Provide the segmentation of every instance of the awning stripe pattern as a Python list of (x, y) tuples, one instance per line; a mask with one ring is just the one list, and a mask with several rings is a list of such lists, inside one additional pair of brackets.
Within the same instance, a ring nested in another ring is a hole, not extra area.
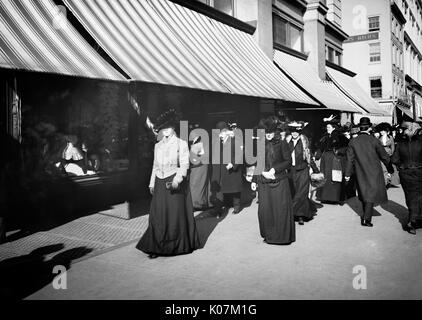
[[(228, 93), (299, 102), (313, 105), (317, 104), (278, 70), (253, 41), (252, 36), (218, 22), (208, 17), (167, 0), (65, 0), (66, 4), (83, 25), (114, 60), (133, 80), (172, 85)], [(236, 43), (231, 39), (236, 31)], [(238, 42), (244, 42), (240, 47)], [(249, 51), (246, 55), (245, 50)]]
[(370, 97), (358, 83), (354, 78), (330, 67), (327, 67), (327, 73), (330, 78), (336, 85), (345, 94), (363, 109), (367, 112), (371, 114), (378, 114), (382, 115), (386, 113), (381, 109), (376, 101)]
[(80, 35), (71, 24), (67, 23), (63, 14), (52, 0), (0, 0), (0, 68), (27, 70), (42, 72), (111, 80), (126, 81), (124, 77), (101, 57)]
[(291, 101), (297, 101), (316, 106), (318, 105), (308, 94), (291, 82), (292, 81), (276, 67), (271, 59), (267, 57), (264, 53), (255, 43), (255, 41), (252, 36), (246, 33), (228, 26), (222, 23), (216, 21), (216, 26), (219, 30), (222, 36), (226, 41), (241, 58), (241, 60), (247, 62), (251, 71), (265, 81), (266, 87), (274, 91), (277, 96), (284, 96), (284, 100)]
[(276, 64), (305, 90), (325, 107), (329, 109), (349, 112), (360, 113), (365, 112), (349, 99), (331, 82), (321, 80), (316, 72), (312, 68), (308, 62), (278, 50), (274, 50), (274, 60)]
[(170, 85), (175, 85), (214, 91), (226, 92), (225, 88), (217, 82), (198, 60), (185, 47), (178, 39), (174, 37), (171, 31), (153, 9), (146, 1), (112, 0), (93, 0), (89, 1), (79, 0), (64, 0), (67, 6), (95, 39), (113, 59), (133, 80)]
[(166, 1), (148, 1), (154, 9), (155, 8), (162, 18), (174, 32), (175, 37), (179, 37), (186, 47), (207, 67), (210, 72), (233, 93), (255, 96), (275, 97), (275, 93), (268, 89), (264, 84), (252, 70), (248, 69), (246, 62), (233, 52), (232, 48), (226, 44), (216, 30), (212, 21), (207, 17), (203, 15), (179, 5)]

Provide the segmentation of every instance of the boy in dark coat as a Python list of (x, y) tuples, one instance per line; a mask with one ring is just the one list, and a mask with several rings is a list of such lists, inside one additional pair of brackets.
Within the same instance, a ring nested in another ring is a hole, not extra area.
[(370, 134), (370, 130), (371, 126), (370, 119), (366, 117), (362, 117), (359, 123), (360, 131), (359, 136), (351, 140), (347, 152), (346, 181), (349, 181), (354, 169), (356, 175), (359, 199), (363, 204), (364, 215), (361, 218), (361, 226), (373, 227), (372, 218), (374, 206), (388, 201), (383, 172), (380, 161), (382, 161), (391, 175), (394, 171), (390, 158), (379, 140)]

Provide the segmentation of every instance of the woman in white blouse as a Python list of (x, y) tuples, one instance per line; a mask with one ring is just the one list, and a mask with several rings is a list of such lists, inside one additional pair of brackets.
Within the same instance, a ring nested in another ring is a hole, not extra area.
[(190, 191), (186, 178), (189, 167), (189, 150), (187, 142), (177, 137), (175, 130), (178, 124), (177, 115), (174, 110), (170, 110), (158, 117), (156, 127), (162, 138), (155, 144), (153, 167), (149, 187), (153, 196), (150, 209), (148, 229), (138, 243), (136, 248), (148, 254), (151, 259), (160, 256), (167, 256), (190, 253), (199, 247), (199, 239), (197, 234)]

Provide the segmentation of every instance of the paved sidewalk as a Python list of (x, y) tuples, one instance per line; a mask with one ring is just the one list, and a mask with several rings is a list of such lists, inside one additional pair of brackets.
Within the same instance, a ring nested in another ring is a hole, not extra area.
[[(289, 246), (274, 246), (263, 243), (259, 235), (256, 203), (236, 215), (229, 215), (219, 223), (214, 217), (204, 217), (196, 221), (203, 238), (209, 236), (204, 248), (189, 255), (149, 260), (146, 255), (134, 248), (135, 242), (119, 248), (73, 264), (67, 274), (68, 290), (55, 290), (50, 283), (29, 297), (29, 299), (418, 299), (422, 298), (422, 229), (415, 237), (402, 230), (399, 220), (404, 218), (407, 211), (404, 207), (403, 193), (400, 188), (388, 190), (390, 201), (387, 206), (375, 208), (380, 216), (374, 217), (374, 228), (360, 227), (360, 218), (352, 208), (359, 211), (356, 199), (344, 206), (325, 205), (318, 213), (314, 220), (303, 226), (297, 226), (297, 241)], [(353, 289), (353, 268), (357, 265), (365, 266), (367, 273), (367, 290), (357, 290)]]
[(67, 258), (71, 260), (84, 257), (86, 258), (110, 248), (127, 243), (139, 238), (147, 228), (148, 222), (147, 210), (145, 204), (139, 211), (140, 214), (145, 214), (132, 219), (124, 219), (127, 204), (125, 203), (97, 213), (88, 215), (63, 224), (58, 226), (19, 237), (12, 233), (8, 235), (9, 242), (0, 245), (0, 262), (9, 259), (31, 254), (31, 252), (40, 248), (56, 245), (57, 249), (44, 255), (46, 261), (51, 260), (55, 255), (67, 253)]

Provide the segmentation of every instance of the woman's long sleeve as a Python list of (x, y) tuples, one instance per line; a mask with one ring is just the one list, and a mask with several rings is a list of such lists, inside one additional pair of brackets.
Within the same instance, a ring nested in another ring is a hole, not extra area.
[(157, 143), (154, 148), (154, 158), (152, 170), (150, 181), (149, 188), (154, 188), (155, 184), (156, 172), (158, 170), (157, 153)]
[(179, 163), (179, 167), (178, 167), (175, 179), (180, 183), (184, 180), (182, 179), (187, 176), (187, 174), (189, 167), (189, 155), (190, 157), (189, 149), (188, 145), (186, 141), (180, 140), (179, 149), (179, 157), (178, 161)]

